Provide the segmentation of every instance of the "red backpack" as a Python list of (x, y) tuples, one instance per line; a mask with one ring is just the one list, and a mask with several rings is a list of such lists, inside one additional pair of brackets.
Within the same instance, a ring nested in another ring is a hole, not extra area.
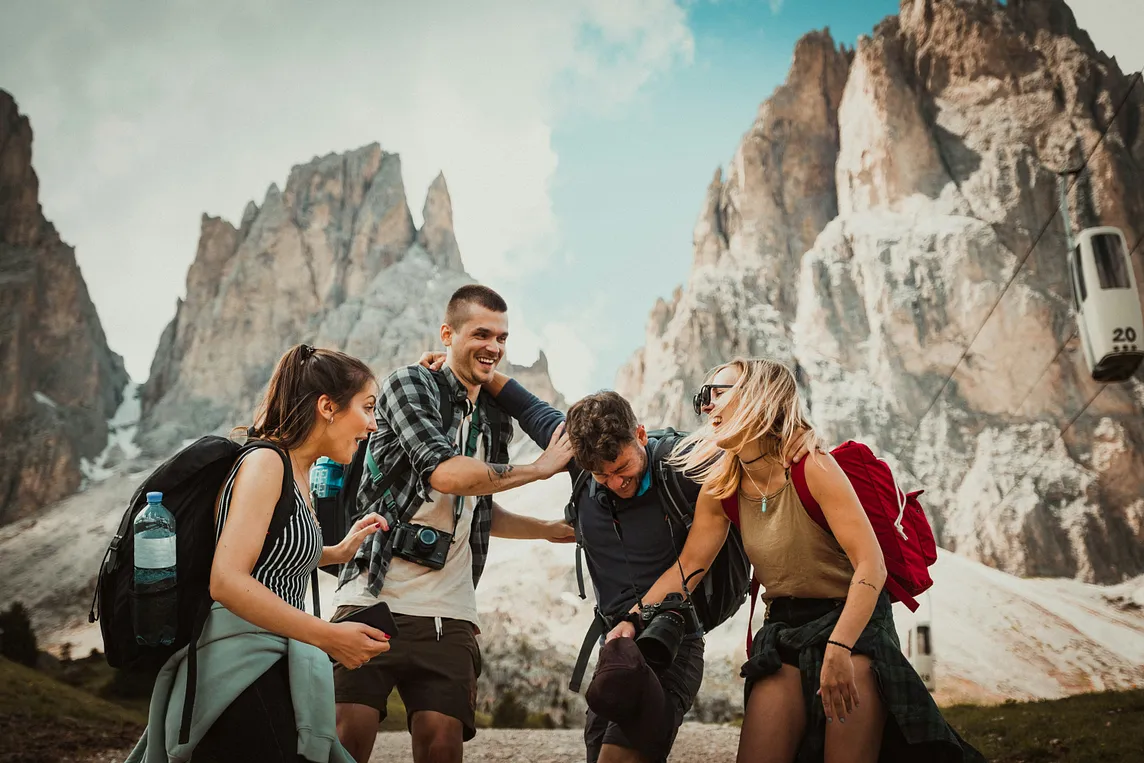
[[(899, 601), (915, 612), (919, 606), (915, 597), (930, 588), (933, 582), (927, 568), (936, 562), (936, 542), (931, 528), (917, 497), (925, 491), (906, 493), (899, 488), (887, 463), (875, 456), (867, 445), (855, 441), (846, 441), (830, 452), (849, 479), (874, 530), (883, 554), (887, 572), (885, 588), (892, 601)], [(829, 533), (829, 527), (821, 508), (807, 486), (805, 472), (807, 459), (803, 459), (791, 468), (791, 479), (801, 502), (810, 517)], [(722, 500), (724, 511), (736, 528), (740, 526), (737, 494)], [(751, 592), (751, 615), (752, 621), (759, 585), (758, 581), (753, 578)], [(750, 652), (751, 637), (749, 624), (747, 648)]]

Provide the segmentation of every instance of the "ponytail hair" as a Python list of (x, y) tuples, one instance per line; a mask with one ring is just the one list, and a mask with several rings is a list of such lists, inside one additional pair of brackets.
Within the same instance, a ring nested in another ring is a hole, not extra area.
[(341, 352), (299, 344), (288, 350), (278, 361), (263, 398), (255, 412), (254, 425), (244, 431), (249, 438), (270, 441), (286, 451), (295, 448), (306, 440), (316, 425), (318, 400), (324, 395), (329, 397), (338, 410), (346, 407), (368, 382), (376, 380), (373, 372), (363, 361)]

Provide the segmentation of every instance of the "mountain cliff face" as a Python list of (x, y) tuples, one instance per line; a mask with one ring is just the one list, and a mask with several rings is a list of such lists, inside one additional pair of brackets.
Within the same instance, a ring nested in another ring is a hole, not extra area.
[(64, 242), (40, 209), (38, 180), (32, 166), (32, 130), (28, 119), (20, 114), (12, 96), (0, 90), (0, 524), (33, 514), (44, 506), (74, 492), (83, 483), (82, 461), (96, 457), (107, 443), (107, 422), (121, 401), (128, 379), (121, 357), (110, 350), (71, 247)]
[[(1065, 269), (1066, 250), (1059, 218), (1036, 240), (1056, 209), (1057, 170), (1091, 154), (1087, 173), (1071, 195), (1073, 225), (1114, 224), (1134, 245), (1144, 233), (1144, 90), (1092, 44), (1061, 0), (960, 1), (907, 0), (852, 52), (836, 51), (827, 34), (811, 34), (798, 45), (789, 79), (766, 104), (737, 152), (724, 182), (716, 176), (696, 227), (694, 264), (687, 286), (653, 309), (646, 344), (620, 373), (617, 384), (648, 421), (695, 426), (687, 401), (708, 368), (737, 354), (777, 356), (795, 366), (817, 427), (830, 443), (858, 437), (891, 459), (902, 482), (927, 488), (925, 501), (944, 546), (1018, 575), (1067, 575), (1105, 583), (1144, 571), (1144, 389), (1141, 377), (1102, 389), (1091, 381), (1076, 342)], [(1030, 249), (1025, 265), (992, 312), (1004, 287)], [(752, 168), (770, 181), (751, 185)], [(785, 172), (772, 171), (777, 156)], [(794, 102), (798, 116), (783, 113)], [(1144, 271), (1135, 256), (1138, 283)]]
[[(163, 334), (142, 399), (141, 446), (153, 455), (172, 449), (186, 439), (219, 428), (247, 424), (280, 353), (299, 341), (340, 349), (366, 360), (379, 375), (416, 360), (422, 352), (439, 346), (439, 328), (448, 299), (456, 288), (473, 281), (463, 268), (453, 228), (451, 201), (443, 175), (432, 183), (425, 202), (422, 228), (416, 229), (407, 203), (399, 158), (374, 144), (342, 155), (330, 155), (292, 169), (283, 191), (272, 185), (260, 207), (249, 203), (239, 226), (204, 215), (197, 255), (187, 275), (186, 297), (178, 302), (176, 315)], [(555, 395), (543, 356), (532, 369), (510, 369)]]

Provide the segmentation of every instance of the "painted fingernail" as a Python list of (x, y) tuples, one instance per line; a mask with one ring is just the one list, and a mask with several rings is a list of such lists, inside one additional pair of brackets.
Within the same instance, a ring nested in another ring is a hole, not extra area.
[(827, 723), (831, 723), (832, 722), (832, 718), (828, 716), (827, 718), (826, 716), (826, 721)]

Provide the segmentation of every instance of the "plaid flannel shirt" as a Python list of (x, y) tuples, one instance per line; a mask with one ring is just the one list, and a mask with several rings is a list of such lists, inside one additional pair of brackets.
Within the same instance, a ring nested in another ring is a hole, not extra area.
[[(443, 370), (453, 395), (453, 414), (451, 422), (442, 422), (439, 387), (430, 371), (417, 365), (396, 369), (382, 383), (377, 409), (378, 430), (370, 436), (369, 446), (383, 474), (388, 474), (405, 461), (412, 467), (395, 482), (390, 491), (404, 520), (408, 520), (420, 506), (429, 501), (432, 490), (429, 477), (443, 461), (461, 454), (456, 444), (461, 423), (471, 406), (465, 388), (447, 366)], [(363, 570), (368, 572), (367, 588), (375, 597), (382, 587), (392, 559), (392, 532), (377, 532), (365, 540), (352, 560), (344, 566), (339, 579), (339, 587), (356, 578)], [(477, 402), (485, 459), (489, 463), (508, 464), (508, 447), (513, 431), (511, 420), (507, 415), (492, 416), (488, 413), (496, 404), (493, 398), (482, 390)], [(479, 496), (474, 509), (469, 542), (472, 552), (474, 586), (478, 583), (487, 560), (492, 519), (492, 496)], [(382, 494), (377, 491), (367, 472), (359, 485), (356, 519), (371, 511), (382, 513)], [(498, 453), (492, 453), (492, 426), (500, 426)]]

